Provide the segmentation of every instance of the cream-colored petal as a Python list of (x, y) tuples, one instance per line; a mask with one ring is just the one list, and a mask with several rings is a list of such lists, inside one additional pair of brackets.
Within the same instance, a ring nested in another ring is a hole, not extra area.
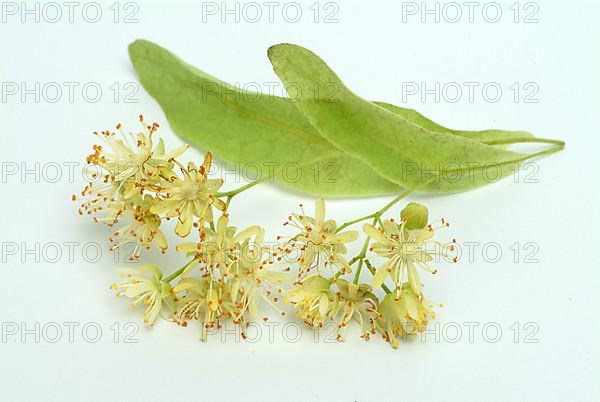
[(286, 283), (292, 280), (293, 274), (289, 272), (275, 271), (262, 269), (264, 270), (261, 270), (264, 280), (271, 283), (280, 284)]
[(165, 250), (168, 248), (168, 245), (166, 237), (162, 231), (158, 230), (155, 235), (154, 237), (154, 241), (155, 243), (160, 249)]
[(138, 269), (144, 271), (151, 273), (153, 276), (159, 279), (162, 278), (162, 272), (160, 268), (157, 265), (149, 263), (145, 263), (145, 264), (140, 265)]
[(181, 237), (187, 237), (191, 231), (191, 229), (193, 225), (193, 219), (190, 217), (188, 217), (184, 220), (178, 220), (178, 222), (175, 229), (176, 234)]
[(223, 184), (225, 182), (221, 179), (208, 179), (206, 183), (207, 189), (209, 193), (214, 193), (218, 191)]
[(175, 293), (179, 293), (183, 291), (192, 289), (193, 288), (198, 285), (197, 280), (190, 278), (184, 278), (174, 287), (173, 288), (173, 292)]
[(161, 310), (162, 303), (161, 299), (157, 296), (155, 296), (156, 298), (148, 307), (145, 312), (145, 319), (147, 320), (148, 324), (153, 324), (157, 319)]
[(413, 319), (417, 321), (420, 321), (418, 305), (418, 300), (416, 297), (407, 295), (408, 294), (403, 294), (403, 299), (402, 301), (406, 310), (408, 315)]
[(398, 225), (394, 222), (390, 220), (387, 220), (383, 222), (383, 228), (385, 233), (389, 235), (399, 235), (399, 232)]
[(315, 206), (315, 223), (317, 227), (321, 227), (322, 226), (324, 222), (325, 212), (325, 203), (324, 199), (321, 198), (316, 201)]
[(326, 317), (329, 310), (329, 306), (330, 302), (328, 297), (326, 293), (322, 293), (320, 297), (319, 304), (319, 313), (322, 319)]
[(217, 239), (216, 239), (218, 243), (223, 243), (228, 227), (228, 225), (229, 219), (227, 215), (222, 215), (218, 220), (216, 229), (217, 235)]
[(350, 230), (345, 232), (339, 233), (330, 237), (328, 240), (331, 243), (338, 243), (340, 244), (352, 242), (356, 240), (359, 236), (358, 232), (354, 230)]
[(416, 243), (420, 243), (430, 239), (434, 236), (434, 231), (427, 228), (423, 228), (425, 229), (421, 229), (410, 231), (411, 235), (414, 235)]
[(161, 137), (158, 142), (153, 151), (153, 153), (154, 155), (159, 157), (165, 154), (165, 145), (163, 140)]
[(209, 204), (205, 201), (198, 199), (193, 200), (193, 205), (194, 215), (199, 218), (205, 217), (208, 218), (207, 213), (210, 209), (210, 208)]
[(410, 262), (407, 263), (408, 267), (407, 272), (408, 270), (408, 275), (409, 283), (414, 292), (419, 296), (422, 292), (422, 287), (420, 279), (418, 273), (414, 264)]
[(356, 298), (358, 294), (358, 289), (359, 289), (358, 285), (357, 285), (353, 283), (349, 283), (348, 286), (348, 294), (350, 299), (352, 300), (356, 299)]
[(259, 230), (255, 237), (255, 241), (254, 241), (256, 246), (259, 247), (261, 246), (263, 242), (265, 237), (265, 231), (264, 229), (259, 227)]
[(178, 157), (190, 148), (190, 144), (185, 144), (171, 151), (167, 154), (165, 154), (164, 159), (168, 160), (174, 158)]
[(176, 249), (178, 251), (188, 253), (195, 253), (199, 251), (198, 243), (192, 242), (185, 242), (187, 243), (182, 243), (177, 246)]
[(363, 226), (363, 230), (368, 236), (377, 241), (383, 243), (387, 244), (390, 243), (390, 240), (386, 238), (386, 236), (379, 230), (373, 226), (369, 224), (364, 224)]
[(136, 298), (148, 292), (156, 291), (156, 287), (150, 281), (144, 280), (134, 285), (128, 286), (123, 286), (125, 291), (125, 295), (129, 298)]
[(253, 225), (243, 230), (237, 234), (233, 237), (233, 241), (234, 243), (238, 242), (242, 242), (245, 240), (249, 239), (253, 236), (257, 235), (261, 230), (260, 226), (256, 225)]
[(308, 247), (302, 255), (299, 264), (302, 271), (306, 270), (311, 267), (312, 264), (316, 256), (316, 253), (313, 247)]
[(345, 273), (349, 273), (352, 272), (351, 266), (348, 263), (341, 255), (336, 254), (336, 255), (333, 256), (335, 261), (336, 261), (342, 266), (345, 268)]
[(388, 270), (390, 263), (389, 259), (388, 261), (378, 268), (375, 274), (372, 279), (371, 284), (371, 288), (375, 289), (379, 288), (383, 283), (386, 278), (389, 274)]

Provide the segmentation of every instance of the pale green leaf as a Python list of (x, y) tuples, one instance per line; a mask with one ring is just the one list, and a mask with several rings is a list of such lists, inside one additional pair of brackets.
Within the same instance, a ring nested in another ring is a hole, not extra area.
[(365, 163), (348, 155), (320, 136), (293, 103), (283, 98), (241, 92), (234, 87), (204, 73), (187, 64), (168, 51), (148, 41), (139, 40), (132, 43), (129, 48), (130, 57), (144, 87), (161, 105), (173, 130), (185, 140), (202, 149), (213, 151), (220, 159), (240, 164), (240, 170), (248, 176), (256, 172), (266, 176), (274, 172), (277, 180), (293, 188), (317, 195), (330, 196), (364, 196), (399, 192), (402, 187), (383, 178)]
[[(562, 149), (563, 144), (554, 140), (507, 138), (489, 141), (489, 145), (461, 136), (432, 132), (383, 107), (367, 101), (352, 93), (320, 58), (310, 51), (297, 45), (281, 44), (270, 48), (268, 54), (276, 73), (288, 88), (295, 88), (297, 96), (295, 104), (304, 114), (321, 135), (352, 156), (367, 163), (378, 173), (389, 180), (406, 187), (411, 187), (429, 183), (422, 190), (437, 192), (449, 192), (466, 190), (494, 182), (514, 171), (519, 163), (532, 157)], [(549, 142), (559, 144), (552, 149), (534, 154), (525, 154), (502, 149), (491, 145), (517, 142)], [(321, 92), (309, 91), (310, 88), (329, 88), (333, 85), (336, 89), (325, 96)]]
[[(363, 196), (398, 192), (401, 187), (382, 178), (363, 162), (344, 153), (321, 138), (298, 109), (286, 98), (243, 92), (185, 63), (168, 51), (148, 41), (138, 40), (130, 45), (131, 59), (145, 88), (161, 104), (174, 130), (186, 140), (198, 147), (216, 152), (223, 160), (247, 165), (239, 167), (246, 173), (260, 170), (263, 175), (271, 174), (271, 168), (278, 174), (277, 178), (294, 188), (318, 195), (339, 196)], [(470, 132), (448, 129), (437, 124), (415, 111), (381, 102), (376, 103), (422, 127), (436, 131), (441, 131), (482, 141), (512, 139), (532, 136), (528, 133), (492, 130)], [(303, 175), (296, 181), (296, 175), (300, 170)], [(276, 163), (280, 169), (273, 168)]]
[(432, 132), (450, 134), (467, 138), (480, 142), (487, 143), (494, 143), (500, 140), (511, 140), (532, 138), (533, 134), (523, 131), (511, 131), (495, 129), (491, 129), (476, 131), (455, 130), (440, 125), (426, 117), (414, 109), (405, 108), (383, 102), (373, 102), (376, 104), (404, 118), (414, 124)]

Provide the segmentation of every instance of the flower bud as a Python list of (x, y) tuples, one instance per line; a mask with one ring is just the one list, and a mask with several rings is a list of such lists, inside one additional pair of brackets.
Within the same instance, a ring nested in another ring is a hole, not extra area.
[(428, 220), (428, 209), (424, 205), (414, 202), (410, 202), (401, 212), (401, 219), (406, 221), (405, 227), (410, 230), (420, 229), (424, 228), (427, 224)]

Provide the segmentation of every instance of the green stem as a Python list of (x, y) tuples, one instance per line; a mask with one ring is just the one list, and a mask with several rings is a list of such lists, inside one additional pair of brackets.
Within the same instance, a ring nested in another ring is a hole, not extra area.
[[(361, 272), (364, 261), (363, 260), (366, 256), (366, 252), (371, 239), (367, 236), (360, 253), (355, 257), (351, 260), (352, 264), (357, 260), (359, 260), (359, 263), (357, 267), (357, 270), (354, 276), (353, 281), (354, 284), (358, 284), (360, 273)], [(377, 218), (373, 220), (373, 225), (376, 223), (377, 219)]]
[(227, 211), (233, 197), (269, 179), (269, 176), (267, 176), (252, 182), (233, 190), (226, 192), (219, 192), (215, 193), (215, 197), (219, 198), (222, 197), (226, 197), (225, 205), (225, 211)]
[(517, 138), (496, 140), (492, 140), (483, 142), (484, 144), (489, 145), (513, 144), (520, 143), (543, 143), (559, 145), (561, 149), (565, 147), (565, 141), (559, 140), (540, 138), (524, 137), (522, 138)]
[(354, 284), (358, 284), (359, 279), (363, 264), (364, 264), (364, 261), (361, 259), (358, 264), (356, 272), (354, 276), (353, 281)]
[(182, 267), (170, 275), (163, 279), (164, 282), (170, 282), (180, 276), (191, 264), (195, 262), (195, 259), (193, 259)]
[[(557, 141), (556, 143), (557, 145), (546, 150), (541, 151), (529, 154), (521, 158), (514, 161), (512, 162), (521, 162), (541, 156), (546, 155), (547, 155), (558, 152), (564, 149), (565, 147), (565, 142), (561, 141)], [(542, 142), (540, 141), (525, 141), (528, 142)]]
[(400, 194), (382, 208), (375, 212), (357, 219), (352, 220), (343, 224), (337, 228), (336, 233), (337, 233), (350, 226), (354, 224), (371, 218), (375, 218), (375, 222), (380, 221), (381, 216), (386, 212), (393, 206), (398, 202), (413, 192), (426, 185), (433, 181), (433, 179), (418, 185), (406, 190)]
[(350, 221), (343, 224), (339, 227), (337, 228), (336, 233), (337, 233), (350, 226), (354, 224), (365, 220), (371, 218), (375, 217), (375, 215), (373, 212), (372, 214), (356, 219)]
[(216, 198), (217, 197), (223, 197), (232, 198), (236, 195), (246, 190), (251, 188), (256, 185), (261, 183), (269, 179), (269, 177), (267, 176), (252, 182), (233, 190), (226, 192), (219, 192), (215, 193)]
[[(499, 167), (517, 164), (540, 156), (547, 155), (561, 151), (565, 146), (565, 141), (539, 138), (517, 138), (515, 139), (508, 139), (485, 142), (485, 144), (490, 145), (525, 143), (542, 143), (555, 144), (555, 146), (545, 150), (533, 153), (527, 154), (522, 157), (497, 163), (494, 165)], [(459, 173), (471, 171), (479, 171), (484, 169), (487, 165), (482, 166), (451, 169), (445, 170), (445, 174), (454, 173)]]

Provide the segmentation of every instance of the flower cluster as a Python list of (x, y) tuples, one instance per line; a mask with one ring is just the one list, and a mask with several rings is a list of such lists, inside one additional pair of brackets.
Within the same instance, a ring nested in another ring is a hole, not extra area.
[(256, 225), (238, 232), (236, 227), (229, 225), (229, 216), (225, 214), (218, 219), (215, 229), (205, 228), (205, 236), (201, 236), (198, 243), (184, 243), (178, 246), (178, 250), (186, 253), (193, 260), (182, 270), (182, 278), (172, 291), (178, 295), (177, 303), (179, 307), (175, 319), (181, 326), (186, 326), (189, 320), (198, 320), (202, 322), (202, 334), (201, 339), (206, 340), (208, 328), (220, 328), (224, 319), (229, 319), (236, 324), (240, 325), (242, 336), (246, 338), (245, 331), (250, 321), (259, 315), (259, 301), (264, 301), (277, 309), (274, 303), (279, 299), (272, 294), (282, 293), (281, 285), (289, 280), (289, 273), (271, 268), (275, 257), (263, 243), (265, 231)]
[[(414, 334), (425, 330), (428, 318), (434, 318), (432, 304), (423, 297), (423, 286), (416, 268), (422, 269), (434, 275), (437, 271), (428, 265), (443, 258), (456, 263), (454, 240), (449, 244), (443, 244), (433, 239), (436, 229), (450, 226), (443, 218), (439, 224), (427, 224), (428, 208), (416, 203), (410, 203), (402, 210), (399, 222), (392, 219), (381, 221), (379, 212), (366, 217), (375, 216), (374, 223), (363, 225), (363, 231), (367, 237), (362, 252), (348, 262), (344, 256), (347, 252), (346, 245), (358, 237), (357, 231), (343, 231), (347, 224), (338, 227), (334, 220), (324, 220), (325, 208), (323, 199), (316, 202), (315, 217), (293, 214), (286, 221), (300, 232), (291, 238), (282, 249), (285, 254), (297, 253), (298, 272), (299, 278), (288, 292), (285, 301), (291, 304), (299, 317), (311, 328), (322, 327), (328, 319), (337, 323), (339, 341), (344, 339), (343, 331), (352, 320), (359, 324), (362, 338), (369, 339), (370, 335), (378, 332), (395, 347), (399, 346), (396, 338)], [(360, 283), (360, 269), (366, 265), (373, 274), (371, 284)], [(352, 282), (341, 277), (350, 272), (353, 263), (358, 263), (358, 269)], [(386, 293), (381, 302), (373, 291), (381, 287)], [(371, 261), (377, 257), (384, 260), (376, 270)], [(395, 288), (391, 291), (384, 283), (389, 277)], [(328, 277), (324, 271), (331, 271), (331, 266), (335, 267), (333, 276)], [(367, 256), (367, 250), (374, 255)], [(318, 271), (311, 275), (310, 270)]]
[[(142, 130), (136, 134), (125, 134), (120, 124), (116, 126), (117, 132), (105, 131), (97, 135), (105, 144), (93, 146), (93, 152), (86, 160), (90, 167), (90, 180), (81, 193), (83, 200), (78, 213), (93, 216), (95, 221), (116, 229), (109, 238), (113, 251), (127, 244), (135, 244), (132, 260), (140, 259), (142, 249), (148, 249), (155, 245), (164, 253), (168, 246), (163, 224), (170, 219), (176, 219), (174, 233), (183, 239), (195, 233), (197, 240), (180, 244), (175, 248), (192, 259), (182, 268), (165, 278), (157, 265), (143, 263), (139, 268), (122, 270), (123, 281), (110, 285), (119, 295), (133, 299), (132, 305), (145, 304), (144, 321), (152, 326), (159, 316), (184, 326), (191, 320), (201, 321), (202, 339), (206, 339), (207, 329), (220, 327), (223, 319), (230, 319), (241, 327), (243, 335), (249, 319), (259, 313), (259, 300), (265, 300), (272, 305), (279, 298), (273, 295), (284, 292), (278, 286), (289, 280), (289, 272), (268, 269), (275, 257), (263, 243), (265, 231), (256, 225), (240, 231), (236, 227), (230, 226), (226, 203), (218, 192), (223, 184), (223, 180), (210, 178), (212, 155), (207, 153), (200, 167), (191, 162), (184, 165), (177, 159), (188, 149), (187, 145), (170, 152), (165, 151), (164, 141), (155, 139), (159, 124), (146, 124), (140, 115)], [(215, 224), (215, 210), (221, 213)]]
[(117, 132), (107, 130), (100, 133), (93, 133), (103, 141), (104, 145), (93, 145), (93, 153), (86, 158), (90, 180), (81, 193), (84, 200), (79, 209), (79, 214), (94, 215), (94, 220), (113, 227), (124, 221), (123, 226), (117, 228), (110, 238), (113, 250), (132, 242), (136, 244), (131, 259), (139, 259), (142, 248), (149, 249), (154, 244), (164, 253), (167, 249), (167, 240), (161, 229), (161, 224), (164, 220), (176, 217), (178, 222), (175, 232), (183, 238), (189, 234), (193, 225), (212, 218), (212, 208), (224, 210), (226, 205), (220, 200), (216, 200), (215, 194), (222, 184), (222, 180), (212, 180), (208, 178), (212, 157), (210, 153), (206, 154), (203, 164), (198, 169), (192, 162), (186, 167), (176, 160), (189, 148), (187, 144), (167, 153), (162, 138), (155, 142), (155, 134), (160, 126), (156, 123), (146, 124), (141, 114), (139, 119), (143, 129), (136, 134), (124, 132), (120, 124), (116, 126)]
[[(287, 236), (279, 236), (274, 244), (265, 243), (265, 230), (256, 224), (241, 230), (230, 224), (229, 205), (232, 198), (261, 180), (228, 192), (219, 192), (224, 181), (210, 177), (212, 158), (210, 151), (199, 166), (191, 162), (184, 164), (178, 160), (188, 148), (187, 144), (168, 153), (161, 139), (154, 139), (159, 124), (146, 124), (140, 115), (141, 132), (125, 134), (120, 125), (116, 125), (117, 132), (105, 131), (96, 135), (102, 139), (104, 145), (95, 145), (87, 160), (90, 167), (90, 180), (81, 193), (83, 200), (78, 212), (115, 229), (109, 238), (112, 251), (131, 243), (135, 244), (132, 259), (138, 260), (143, 250), (155, 246), (163, 252), (167, 251), (169, 234), (164, 225), (167, 220), (175, 219), (174, 238), (184, 238), (175, 248), (189, 260), (185, 265), (166, 276), (158, 266), (147, 263), (121, 271), (122, 281), (111, 285), (118, 295), (132, 299), (132, 307), (145, 304), (144, 321), (152, 327), (159, 317), (184, 327), (194, 321), (199, 322), (201, 340), (206, 340), (210, 329), (219, 329), (226, 320), (236, 324), (244, 338), (252, 320), (269, 318), (260, 310), (266, 305), (285, 317), (280, 301), (288, 305), (311, 328), (319, 328), (330, 322), (337, 324), (337, 338), (342, 341), (351, 322), (357, 323), (363, 340), (378, 332), (396, 348), (399, 343), (398, 339), (424, 331), (429, 319), (434, 317), (433, 304), (424, 297), (419, 270), (434, 274), (438, 272), (431, 265), (443, 258), (456, 262), (454, 243), (444, 244), (434, 240), (436, 230), (449, 225), (445, 220), (429, 225), (427, 207), (411, 202), (401, 212), (399, 220), (382, 220), (383, 213), (406, 195), (408, 191), (377, 212), (341, 225), (326, 217), (325, 200), (316, 200), (314, 216), (307, 215), (301, 205), (301, 213), (292, 213), (284, 224), (295, 232)], [(347, 227), (370, 218), (373, 223), (362, 226), (365, 241), (360, 252), (350, 259), (347, 254), (361, 233)], [(365, 267), (373, 274), (369, 284), (361, 282), (361, 271)]]

